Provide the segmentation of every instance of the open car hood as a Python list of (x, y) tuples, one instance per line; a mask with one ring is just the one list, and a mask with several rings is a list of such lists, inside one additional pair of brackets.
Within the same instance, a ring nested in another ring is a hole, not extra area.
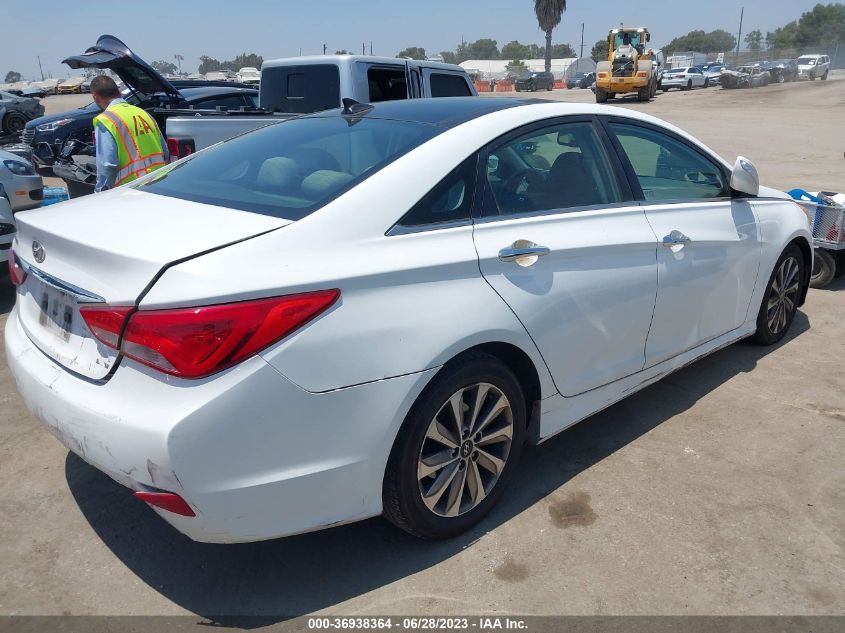
[(111, 69), (128, 87), (137, 92), (147, 95), (158, 93), (164, 93), (176, 97), (180, 96), (179, 91), (152, 67), (133, 53), (122, 41), (112, 35), (101, 35), (94, 46), (90, 47), (82, 54), (66, 58), (63, 62), (73, 69), (87, 68)]

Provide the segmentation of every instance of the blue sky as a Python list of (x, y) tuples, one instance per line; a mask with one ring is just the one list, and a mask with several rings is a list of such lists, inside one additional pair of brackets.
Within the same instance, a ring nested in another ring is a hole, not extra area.
[[(234, 0), (149, 0), (83, 3), (54, 0), (18, 2), (4, 2), (0, 51), (0, 74), (13, 68), (31, 79), (38, 74), (38, 54), (45, 71), (62, 78), (71, 72), (60, 60), (93, 44), (102, 32), (122, 38), (138, 55), (149, 61), (172, 58), (175, 53), (184, 55), (183, 69), (195, 72), (201, 54), (227, 60), (242, 52), (254, 52), (270, 58), (321, 53), (324, 42), (331, 52), (343, 48), (360, 52), (362, 42), (373, 42), (374, 54), (393, 56), (405, 46), (423, 46), (429, 53), (455, 49), (460, 41), (492, 36), (500, 45), (515, 39), (525, 43), (542, 43), (530, 0), (426, 0), (412, 3), (382, 0), (316, 0), (238, 2)], [(572, 1), (554, 36), (556, 42), (568, 42), (578, 50), (582, 21), (585, 25), (585, 54), (612, 27), (621, 23), (649, 26), (657, 46), (693, 29), (737, 31), (741, 6), (745, 5), (745, 32), (758, 28), (765, 32), (799, 18), (801, 13), (812, 8), (819, 0), (708, 0), (704, 2), (634, 2), (630, 0)]]

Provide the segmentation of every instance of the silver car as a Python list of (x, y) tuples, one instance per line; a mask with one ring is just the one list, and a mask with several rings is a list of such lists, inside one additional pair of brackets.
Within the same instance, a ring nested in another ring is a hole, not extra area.
[(15, 212), (40, 206), (43, 200), (43, 182), (41, 176), (37, 174), (32, 165), (17, 155), (0, 149), (0, 184), (4, 187), (11, 209)]
[(8, 252), (14, 239), (16, 232), (16, 226), (14, 218), (4, 187), (0, 183), (0, 276), (5, 276), (8, 272)]
[(44, 114), (44, 108), (38, 99), (30, 97), (23, 97), (7, 92), (0, 91), (0, 134), (16, 135), (22, 133), (27, 122)]

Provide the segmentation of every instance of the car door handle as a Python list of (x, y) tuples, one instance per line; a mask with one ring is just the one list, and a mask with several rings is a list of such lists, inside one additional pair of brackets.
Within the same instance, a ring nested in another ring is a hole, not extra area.
[(693, 240), (678, 230), (674, 230), (662, 239), (662, 245), (665, 247), (670, 247), (688, 244)]
[(530, 263), (536, 262), (536, 258), (545, 256), (550, 253), (550, 248), (535, 244), (526, 240), (518, 240), (508, 247), (501, 249), (498, 254), (499, 260), (503, 262), (515, 262), (519, 263), (524, 258), (530, 258), (534, 260)]

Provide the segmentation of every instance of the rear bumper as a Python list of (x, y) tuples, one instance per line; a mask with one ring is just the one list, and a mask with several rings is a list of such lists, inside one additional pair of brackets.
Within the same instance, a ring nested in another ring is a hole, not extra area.
[(196, 541), (227, 543), (263, 540), (322, 528), (380, 514), (383, 473), (393, 440), (410, 406), (435, 370), (320, 394), (309, 393), (294, 385), (258, 356), (205, 380), (187, 381), (170, 378), (124, 359), (107, 383), (89, 382), (59, 367), (32, 344), (20, 326), (16, 307), (7, 320), (5, 333), (8, 364), (27, 407), (61, 443), (84, 460), (131, 490), (164, 490), (181, 495), (195, 511), (196, 517), (183, 517), (158, 508), (154, 510), (178, 530)]

